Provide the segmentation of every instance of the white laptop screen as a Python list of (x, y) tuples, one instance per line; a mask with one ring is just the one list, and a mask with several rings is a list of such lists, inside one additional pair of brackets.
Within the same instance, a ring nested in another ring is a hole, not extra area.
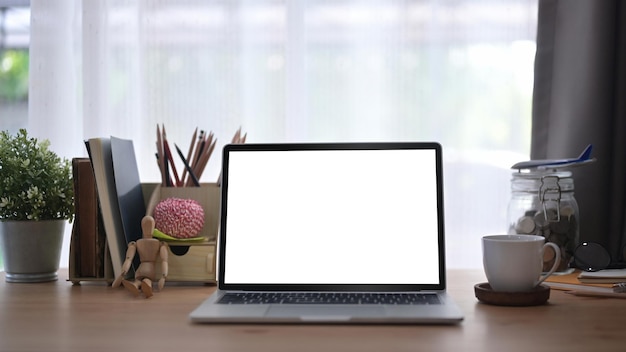
[(252, 146), (225, 150), (224, 160), (227, 164), (223, 183), (222, 254), (223, 284), (243, 285), (441, 285), (443, 226), (439, 214), (441, 203), (439, 150), (435, 148), (327, 149), (289, 148), (285, 150), (257, 150)]

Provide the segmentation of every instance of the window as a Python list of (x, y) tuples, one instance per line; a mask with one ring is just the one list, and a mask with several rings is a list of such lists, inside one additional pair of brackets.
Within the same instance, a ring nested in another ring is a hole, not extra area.
[(30, 13), (27, 7), (13, 7), (3, 6), (0, 0), (0, 120), (4, 130), (15, 132), (22, 127), (26, 127), (28, 115), (28, 61), (29, 57), (28, 50), (29, 28)]
[[(27, 126), (28, 118), (28, 78), (29, 56), (28, 48), (29, 38), (29, 28), (30, 12), (25, 1), (8, 1), (0, 0), (0, 124), (3, 130), (7, 130), (15, 134), (19, 129)], [(0, 253), (0, 271), (3, 267), (2, 257)]]
[[(357, 1), (304, 0), (212, 1), (188, 0), (184, 1), (137, 2), (131, 1), (37, 3), (32, 16), (46, 16), (55, 26), (39, 21), (40, 40), (53, 37), (58, 45), (39, 49), (55, 51), (55, 55), (33, 55), (33, 68), (54, 70), (58, 86), (42, 73), (34, 75), (32, 93), (49, 104), (64, 102), (55, 112), (48, 105), (33, 102), (30, 125), (73, 156), (85, 154), (81, 141), (89, 137), (113, 135), (134, 140), (142, 181), (155, 181), (159, 179), (154, 157), (155, 127), (163, 122), (171, 142), (186, 146), (195, 127), (215, 132), (220, 148), (241, 126), (251, 142), (320, 141), (437, 140), (444, 145), (446, 187), (447, 247), (450, 267), (480, 267), (480, 235), (505, 230), (511, 164), (528, 158), (530, 143), (530, 118), (537, 2), (528, 0), (443, 1), (417, 0)], [(218, 176), (219, 158), (212, 159), (202, 182), (213, 182)], [(71, 126), (57, 131), (42, 127), (44, 121)], [(56, 64), (43, 57), (63, 57)]]

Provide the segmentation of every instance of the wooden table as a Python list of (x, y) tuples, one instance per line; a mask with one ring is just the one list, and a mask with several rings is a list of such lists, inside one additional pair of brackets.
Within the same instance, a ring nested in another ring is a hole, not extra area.
[(186, 286), (170, 284), (150, 299), (135, 298), (122, 288), (114, 289), (101, 283), (84, 283), (76, 287), (66, 281), (67, 272), (62, 271), (57, 282), (37, 284), (8, 284), (0, 273), (0, 351), (7, 351), (208, 351), (368, 351), (586, 351), (626, 351), (626, 299), (608, 299), (571, 296), (560, 291), (553, 291), (548, 305), (533, 307), (502, 307), (486, 305), (478, 302), (474, 295), (473, 285), (485, 280), (482, 271), (451, 270), (448, 279), (451, 293), (466, 315), (463, 323), (453, 326), (426, 326), (274, 325), (192, 325), (186, 316), (216, 288), (207, 285)]

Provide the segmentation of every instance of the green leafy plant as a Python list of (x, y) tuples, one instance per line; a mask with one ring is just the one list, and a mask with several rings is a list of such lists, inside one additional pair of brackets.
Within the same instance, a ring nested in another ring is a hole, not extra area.
[(6, 131), (0, 132), (0, 220), (43, 220), (66, 219), (72, 222), (74, 215), (74, 198), (73, 185), (70, 160), (62, 159), (49, 149), (50, 141), (28, 137), (26, 129), (20, 129), (18, 133), (13, 136)]

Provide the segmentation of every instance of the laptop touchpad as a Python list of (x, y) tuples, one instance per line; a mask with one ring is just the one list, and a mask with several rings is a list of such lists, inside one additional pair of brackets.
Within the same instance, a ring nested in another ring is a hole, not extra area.
[(306, 307), (299, 305), (272, 305), (265, 316), (272, 317), (297, 317), (303, 320), (350, 320), (351, 318), (370, 317), (380, 317), (385, 316), (385, 309), (380, 306), (369, 305), (348, 307), (342, 306), (330, 306), (320, 305)]

